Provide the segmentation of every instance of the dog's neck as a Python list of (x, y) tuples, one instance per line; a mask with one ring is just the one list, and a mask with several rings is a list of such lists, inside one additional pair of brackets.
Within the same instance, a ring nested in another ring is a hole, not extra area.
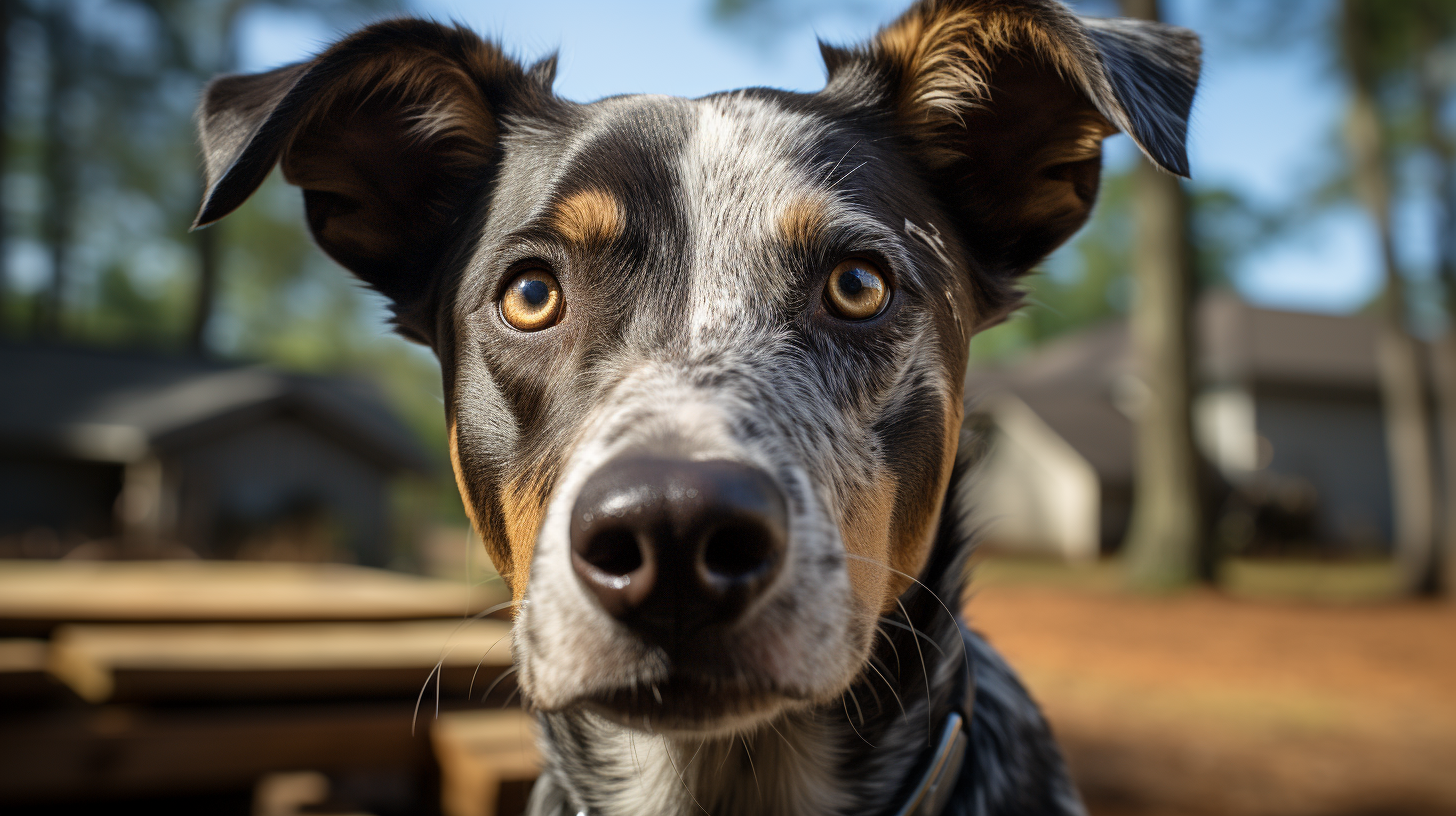
[[(532, 801), (531, 816), (627, 816), (676, 816), (683, 814), (790, 816), (891, 813), (914, 789), (919, 768), (932, 752), (951, 711), (961, 708), (962, 678), (967, 659), (963, 627), (956, 614), (970, 542), (960, 531), (959, 511), (948, 501), (929, 563), (918, 582), (901, 597), (895, 613), (881, 618), (873, 656), (849, 691), (831, 703), (786, 715), (748, 735), (730, 739), (680, 739), (627, 728), (586, 712), (568, 712), (543, 716), (548, 763)], [(958, 492), (953, 478), (948, 500)]]

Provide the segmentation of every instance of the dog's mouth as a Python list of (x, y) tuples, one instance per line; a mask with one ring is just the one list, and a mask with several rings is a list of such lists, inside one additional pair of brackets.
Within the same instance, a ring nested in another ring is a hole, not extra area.
[(625, 726), (651, 732), (691, 732), (696, 734), (736, 731), (772, 718), (785, 709), (808, 701), (813, 696), (801, 690), (788, 689), (767, 681), (740, 676), (727, 677), (685, 672), (672, 674), (666, 680), (648, 681), (593, 692), (579, 699), (577, 705)]

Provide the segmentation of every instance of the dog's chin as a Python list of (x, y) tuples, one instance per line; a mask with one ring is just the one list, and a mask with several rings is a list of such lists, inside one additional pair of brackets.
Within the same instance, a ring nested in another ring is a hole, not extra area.
[(697, 737), (730, 736), (751, 731), (781, 716), (785, 711), (810, 705), (811, 695), (795, 691), (715, 678), (691, 676), (673, 676), (664, 681), (597, 691), (580, 698), (571, 705), (623, 726), (650, 733)]

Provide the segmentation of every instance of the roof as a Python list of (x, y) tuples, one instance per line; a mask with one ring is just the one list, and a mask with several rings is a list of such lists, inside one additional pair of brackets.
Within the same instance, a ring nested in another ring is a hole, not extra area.
[[(994, 413), (998, 397), (1009, 393), (1020, 399), (1090, 462), (1104, 480), (1130, 481), (1134, 462), (1134, 439), (1131, 419), (1119, 406), (1137, 390), (1126, 320), (1117, 320), (1054, 339), (1014, 365), (1003, 369), (971, 370), (967, 380), (967, 413)], [(1362, 316), (1332, 316), (1256, 308), (1223, 291), (1203, 298), (1197, 311), (1201, 376), (1210, 384), (1236, 383), (1251, 386), (1289, 386), (1378, 391), (1375, 321)]]
[(1292, 385), (1379, 390), (1377, 355), (1378, 323), (1363, 315), (1328, 315), (1255, 308), (1226, 292), (1204, 298), (1198, 311), (1203, 375), (1214, 382), (1246, 382), (1263, 385)]
[(293, 416), (387, 469), (429, 470), (429, 459), (411, 433), (389, 410), (376, 388), (350, 379), (289, 374), (259, 366), (243, 366), (198, 358), (32, 345), (0, 345), (0, 390), (11, 396), (0, 402), (0, 447), (106, 462), (130, 463), (151, 454), (183, 448), (228, 430), (283, 414)]

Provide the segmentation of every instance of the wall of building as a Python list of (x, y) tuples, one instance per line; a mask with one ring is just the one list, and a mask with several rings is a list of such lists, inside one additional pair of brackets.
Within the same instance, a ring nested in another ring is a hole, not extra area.
[[(280, 415), (167, 455), (168, 482), (176, 492), (178, 538), (206, 557), (235, 557), (239, 547), (277, 549), (298, 538), (298, 546), (317, 549), (325, 544), (315, 539), (334, 535), (345, 556), (363, 565), (386, 566), (390, 559), (390, 519), (387, 475), (377, 465), (293, 417)], [(328, 552), (303, 552), (298, 555), (312, 561), (328, 558)]]
[(1078, 561), (1095, 559), (1100, 551), (1100, 493), (1097, 476), (1091, 465), (1019, 399), (1008, 397), (998, 400), (991, 412), (993, 429), (986, 456), (974, 479), (973, 494), (979, 527), (986, 547), (1030, 554), (1054, 555)]
[(104, 538), (115, 534), (113, 505), (121, 488), (121, 466), (23, 454), (0, 454), (0, 537), (13, 537), (35, 529), (48, 529), (64, 540)]
[(1273, 480), (1302, 480), (1314, 489), (1318, 538), (1350, 549), (1388, 547), (1392, 529), (1392, 501), (1383, 424), (1377, 396), (1370, 394), (1260, 387), (1255, 390), (1256, 424), (1264, 446), (1262, 475)]

